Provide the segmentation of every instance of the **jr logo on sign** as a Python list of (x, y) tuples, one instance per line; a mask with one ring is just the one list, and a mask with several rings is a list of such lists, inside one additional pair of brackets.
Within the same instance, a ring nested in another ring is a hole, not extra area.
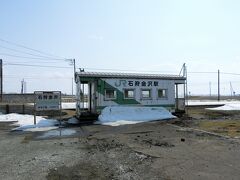
[(127, 81), (125, 80), (118, 80), (120, 81), (116, 81), (115, 84), (116, 87), (120, 87), (121, 86), (126, 87)]
[(159, 82), (158, 81), (144, 80), (140, 81), (136, 80), (118, 80), (115, 82), (115, 86), (118, 87), (127, 87), (125, 86), (131, 87), (135, 86), (135, 87), (139, 86), (144, 87), (159, 86)]

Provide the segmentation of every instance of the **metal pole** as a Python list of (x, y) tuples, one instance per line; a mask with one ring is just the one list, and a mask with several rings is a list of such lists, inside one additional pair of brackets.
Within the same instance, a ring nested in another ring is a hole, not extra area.
[(185, 69), (186, 83), (186, 105), (188, 105), (188, 83), (187, 70), (187, 66), (185, 64)]
[(76, 66), (75, 59), (73, 59), (74, 71), (74, 78), (75, 76), (76, 70)]
[(24, 90), (24, 78), (21, 82), (21, 94), (23, 94), (24, 93), (23, 88)]
[(85, 87), (83, 82), (83, 93), (82, 91), (83, 95), (83, 111), (84, 109), (84, 104), (85, 98), (84, 93), (84, 89)]
[(72, 103), (74, 101), (73, 92), (73, 77), (72, 80)]
[(176, 110), (180, 109), (177, 107), (179, 107), (178, 104), (178, 100), (179, 102), (178, 97), (178, 84), (176, 84)]
[(0, 82), (1, 80), (0, 87), (1, 85), (0, 89), (0, 93), (1, 93), (0, 97), (1, 103), (3, 99), (3, 72), (2, 63), (2, 59), (0, 59)]
[[(60, 95), (60, 128), (62, 125), (62, 95), (61, 91), (59, 91)], [(61, 132), (61, 129), (60, 130)], [(60, 135), (61, 137), (61, 134)]]
[(211, 82), (209, 82), (209, 88), (210, 98), (211, 96)]
[(36, 125), (36, 93), (34, 91), (34, 125)]
[(220, 101), (220, 70), (218, 70), (218, 101)]
[(72, 82), (72, 99), (73, 101), (73, 77), (74, 79), (75, 82), (76, 78), (76, 63), (75, 59), (73, 59), (74, 73), (74, 77), (73, 75)]

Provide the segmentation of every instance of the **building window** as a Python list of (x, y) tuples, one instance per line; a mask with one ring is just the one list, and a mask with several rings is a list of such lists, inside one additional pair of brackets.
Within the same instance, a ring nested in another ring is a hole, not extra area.
[(149, 89), (145, 89), (141, 91), (142, 93), (142, 98), (145, 99), (150, 99), (151, 97), (151, 90)]
[(38, 99), (41, 100), (42, 100), (42, 95), (38, 95)]
[(116, 99), (116, 90), (108, 89), (106, 89), (105, 92), (105, 99), (108, 100)]
[(124, 92), (124, 99), (134, 99), (134, 89), (125, 89)]
[(158, 89), (158, 98), (167, 98), (167, 90), (165, 89)]

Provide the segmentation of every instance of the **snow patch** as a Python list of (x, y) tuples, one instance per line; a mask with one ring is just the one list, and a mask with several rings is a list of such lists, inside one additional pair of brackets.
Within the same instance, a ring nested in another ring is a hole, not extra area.
[(117, 126), (125, 124), (134, 124), (138, 123), (151, 121), (156, 120), (160, 120), (176, 118), (176, 117), (171, 114), (168, 110), (162, 107), (144, 107), (124, 106), (108, 106), (102, 110), (101, 114), (98, 119), (101, 123), (101, 124), (113, 126)]
[(240, 102), (239, 104), (235, 103), (234, 104), (232, 103), (233, 104), (230, 103), (228, 104), (226, 104), (223, 106), (212, 108), (207, 108), (205, 109), (212, 110), (218, 110), (231, 111), (234, 110), (232, 111), (236, 110), (240, 110)]
[(75, 102), (71, 103), (64, 103), (66, 102), (62, 103), (62, 109), (76, 109), (76, 103)]
[(187, 104), (190, 106), (194, 106), (197, 105), (195, 106), (202, 105), (216, 105), (231, 104), (240, 104), (240, 101), (236, 100), (223, 100), (219, 101), (213, 100), (188, 100)]
[(0, 115), (0, 122), (13, 122), (13, 125), (18, 126), (20, 126), (11, 130), (33, 131), (43, 131), (59, 128), (55, 126), (59, 124), (59, 123), (57, 120), (53, 119), (46, 119), (40, 116), (36, 116), (36, 125), (34, 125), (34, 116), (32, 115), (25, 115), (13, 113), (10, 114)]
[(43, 138), (48, 138), (62, 136), (68, 136), (72, 135), (76, 133), (76, 131), (71, 129), (57, 129), (59, 130), (54, 130), (46, 132), (42, 135), (37, 138), (41, 138), (39, 139)]
[(79, 124), (79, 120), (74, 117), (73, 117), (69, 119), (68, 118), (68, 123), (71, 124)]
[[(76, 109), (76, 102), (62, 102), (62, 109)], [(34, 103), (26, 103), (29, 105), (34, 106)], [(85, 107), (87, 107), (86, 105)]]
[(222, 106), (211, 108), (207, 108), (205, 109), (212, 110), (223, 110), (227, 111), (236, 110), (240, 110), (240, 101), (236, 100), (230, 100), (214, 101), (204, 101), (190, 100), (189, 102), (188, 100), (188, 105), (192, 106), (197, 105), (222, 105)]
[(227, 103), (224, 101), (208, 101), (194, 100), (189, 100), (187, 104), (190, 106), (194, 106), (205, 105), (221, 105)]

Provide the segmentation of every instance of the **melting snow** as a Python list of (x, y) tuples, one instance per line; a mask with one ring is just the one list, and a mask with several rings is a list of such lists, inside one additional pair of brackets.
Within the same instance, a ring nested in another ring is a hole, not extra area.
[(240, 110), (240, 101), (232, 100), (215, 101), (196, 101), (190, 100), (189, 102), (188, 100), (188, 105), (194, 106), (195, 105), (223, 105), (218, 107), (212, 108), (207, 108), (205, 109), (212, 110), (223, 110), (227, 111), (234, 110)]
[(62, 109), (76, 109), (76, 103), (75, 102), (67, 103), (63, 102), (65, 103), (62, 103)]
[(240, 110), (240, 103), (231, 103), (233, 104), (230, 103), (228, 104), (226, 104), (223, 106), (212, 108), (207, 108), (205, 109), (212, 110), (223, 110), (227, 111), (236, 110)]
[(15, 130), (32, 131), (44, 131), (58, 128), (56, 125), (60, 124), (59, 123), (57, 120), (53, 119), (46, 119), (40, 116), (36, 116), (36, 125), (34, 125), (34, 116), (32, 115), (25, 115), (13, 113), (10, 114), (0, 115), (0, 122), (13, 122), (13, 125), (20, 126), (11, 130)]
[(37, 138), (48, 138), (62, 136), (68, 136), (72, 135), (76, 133), (76, 131), (71, 129), (57, 129), (59, 130), (54, 130), (46, 132), (42, 135)]
[(68, 118), (68, 123), (71, 124), (79, 124), (79, 120), (74, 117), (73, 117), (69, 119)]
[(115, 126), (126, 124), (135, 124), (137, 123), (150, 121), (167, 119), (176, 118), (176, 117), (172, 115), (169, 111), (162, 107), (143, 107), (123, 106), (110, 106), (103, 109), (99, 118), (98, 118), (101, 123), (101, 124)]
[(205, 101), (193, 100), (189, 100), (188, 103), (189, 106), (193, 106), (204, 105), (221, 105), (226, 103), (226, 101)]

